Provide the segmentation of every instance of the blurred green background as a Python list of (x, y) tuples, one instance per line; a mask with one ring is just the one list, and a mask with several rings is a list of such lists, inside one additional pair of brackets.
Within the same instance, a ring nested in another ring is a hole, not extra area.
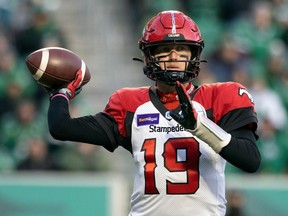
[[(288, 103), (288, 65), (287, 58), (288, 36), (288, 0), (233, 0), (197, 0), (145, 0), (141, 1), (129, 0), (68, 0), (0, 0), (0, 196), (0, 215), (8, 216), (47, 215), (62, 211), (61, 216), (83, 215), (76, 212), (90, 210), (97, 215), (117, 215), (108, 206), (115, 203), (114, 194), (120, 197), (118, 203), (127, 215), (129, 207), (129, 194), (132, 186), (134, 166), (130, 153), (120, 148), (113, 154), (106, 152), (103, 148), (83, 143), (61, 142), (53, 139), (48, 132), (47, 121), (48, 95), (32, 78), (25, 65), (26, 56), (37, 49), (49, 46), (59, 46), (67, 48), (80, 55), (89, 67), (91, 74), (91, 80), (82, 91), (81, 96), (70, 102), (70, 111), (72, 117), (96, 113), (103, 110), (111, 93), (122, 87), (132, 87), (153, 84), (143, 73), (141, 64), (132, 61), (132, 57), (142, 57), (137, 43), (145, 23), (158, 12), (169, 9), (180, 10), (186, 13), (194, 19), (200, 28), (205, 44), (202, 58), (207, 59), (209, 63), (201, 65), (200, 77), (193, 82), (199, 86), (203, 83), (233, 81), (246, 85), (254, 99), (259, 121), (258, 133), (260, 137), (258, 144), (262, 157), (262, 163), (258, 173), (247, 175), (228, 164), (226, 169), (227, 183), (227, 216), (254, 216), (287, 215), (287, 206), (284, 200), (288, 200), (287, 194), (288, 154), (288, 129), (287, 125)], [(105, 183), (108, 179), (114, 179), (114, 175), (126, 176), (127, 188), (114, 193), (115, 187)], [(97, 183), (98, 174), (109, 172), (114, 174), (99, 184), (84, 183), (86, 178)], [(74, 183), (67, 185), (63, 184), (63, 178)], [(87, 176), (83, 173), (97, 174), (95, 178)], [(64, 176), (68, 173), (72, 173), (69, 179)], [(75, 184), (74, 179), (78, 179), (81, 184)], [(17, 209), (24, 209), (20, 214)]]

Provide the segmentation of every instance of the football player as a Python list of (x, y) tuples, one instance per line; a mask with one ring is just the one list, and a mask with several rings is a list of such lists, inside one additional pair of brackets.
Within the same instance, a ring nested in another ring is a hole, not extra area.
[(226, 211), (225, 186), (225, 178), (224, 173), (226, 161), (246, 172), (252, 173), (258, 170), (261, 159), (256, 143), (257, 117), (252, 98), (246, 88), (240, 84), (232, 82), (209, 84), (198, 86), (192, 85), (192, 80), (198, 76), (201, 60), (200, 55), (204, 47), (204, 41), (197, 26), (193, 20), (181, 12), (177, 11), (164, 11), (159, 13), (148, 22), (139, 41), (139, 48), (143, 52), (144, 74), (150, 79), (155, 80), (155, 85), (135, 88), (123, 88), (112, 94), (104, 111), (93, 115), (76, 118), (71, 118), (68, 111), (69, 101), (81, 90), (79, 86), (82, 74), (80, 69), (75, 79), (66, 87), (51, 93), (48, 117), (50, 132), (55, 139), (84, 142), (102, 146), (112, 153), (119, 145), (130, 152), (135, 162), (136, 169), (133, 193), (131, 197), (131, 203), (130, 216), (178, 216), (203, 215), (224, 216)]

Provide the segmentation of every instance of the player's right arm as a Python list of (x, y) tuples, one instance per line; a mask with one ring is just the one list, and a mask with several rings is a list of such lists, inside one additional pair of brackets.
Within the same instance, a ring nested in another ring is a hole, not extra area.
[(73, 141), (98, 145), (102, 146), (110, 151), (114, 151), (118, 147), (119, 143), (115, 137), (119, 135), (117, 124), (113, 116), (102, 112), (95, 114), (94, 116), (90, 115), (77, 118), (71, 118), (69, 111), (69, 101), (73, 99), (75, 96), (81, 92), (83, 78), (83, 74), (81, 68), (76, 74), (75, 79), (69, 83), (66, 87), (63, 87), (57, 90), (47, 89), (49, 93), (50, 99), (50, 104), (48, 112), (48, 121), (49, 131), (53, 138), (64, 141)]
[(118, 144), (115, 137), (118, 133), (117, 128), (117, 124), (113, 117), (101, 112), (94, 115), (90, 115), (77, 118), (71, 118), (69, 111), (69, 100), (63, 95), (60, 94), (51, 98), (48, 113), (48, 124), (50, 133), (55, 139), (65, 141), (72, 141), (88, 143), (102, 146), (110, 151), (114, 151), (118, 146)]

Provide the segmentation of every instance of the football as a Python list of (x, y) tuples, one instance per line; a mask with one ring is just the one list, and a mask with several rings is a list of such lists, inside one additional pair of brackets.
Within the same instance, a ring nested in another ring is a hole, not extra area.
[(83, 80), (81, 86), (87, 84), (90, 80), (91, 76), (88, 68), (84, 61), (78, 55), (71, 51), (67, 49), (59, 47), (47, 47), (35, 51), (27, 56), (26, 60), (26, 64), (29, 71), (33, 77), (39, 84), (52, 89), (56, 89), (66, 85), (75, 79), (76, 73), (79, 69), (82, 69), (83, 75)]

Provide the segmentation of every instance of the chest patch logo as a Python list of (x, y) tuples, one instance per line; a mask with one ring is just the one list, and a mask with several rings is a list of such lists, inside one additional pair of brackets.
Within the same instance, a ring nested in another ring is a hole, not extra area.
[(154, 124), (159, 124), (159, 113), (153, 113), (149, 114), (141, 114), (137, 115), (137, 126), (152, 125), (150, 124), (156, 125)]

